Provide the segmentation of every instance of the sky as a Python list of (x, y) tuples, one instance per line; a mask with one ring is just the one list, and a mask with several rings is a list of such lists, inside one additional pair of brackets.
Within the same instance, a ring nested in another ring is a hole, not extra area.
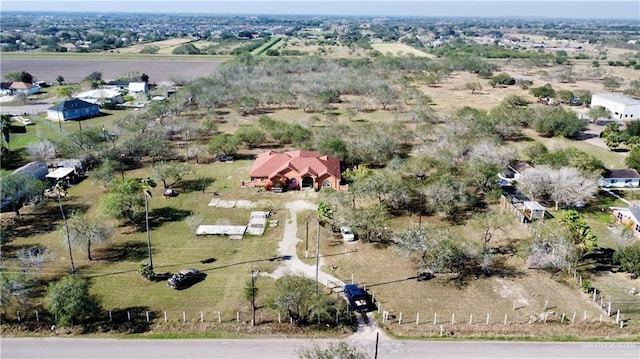
[(522, 18), (535, 17), (585, 19), (620, 19), (637, 20), (640, 24), (640, 0), (631, 0), (614, 1), (570, 0), (557, 1), (549, 0), (492, 0), (417, 0), (411, 1), (355, 0), (346, 1), (328, 0), (323, 1), (313, 0), (280, 1), (264, 0), (243, 0), (227, 1), (205, 0), (111, 0), (107, 1), (95, 0), (74, 1), (58, 0), (41, 1), (35, 0), (1, 0), (0, 11), (62, 11), (85, 12), (132, 12), (165, 13), (236, 14), (250, 14), (254, 15), (269, 14), (314, 15), (390, 16), (422, 16), (441, 17), (445, 16), (468, 17), (515, 17)]

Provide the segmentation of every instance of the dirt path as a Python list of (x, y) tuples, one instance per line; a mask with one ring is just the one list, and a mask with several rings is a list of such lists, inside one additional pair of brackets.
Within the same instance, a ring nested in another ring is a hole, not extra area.
[[(316, 271), (315, 266), (306, 264), (299, 259), (297, 255), (296, 246), (301, 239), (297, 238), (297, 212), (306, 209), (316, 210), (316, 205), (299, 199), (298, 201), (286, 203), (285, 208), (289, 209), (289, 217), (286, 221), (284, 231), (283, 238), (279, 246), (279, 254), (289, 259), (283, 261), (280, 267), (275, 270), (272, 274), (264, 274), (277, 279), (289, 273), (302, 275), (315, 280), (316, 276)], [(367, 313), (367, 319), (358, 315), (358, 331), (348, 338), (350, 340), (371, 340), (375, 341), (376, 333), (380, 333), (380, 340), (391, 340), (387, 335), (378, 328), (373, 317), (372, 313)], [(336, 292), (341, 292), (345, 283), (329, 274), (319, 271), (318, 276), (319, 282)], [(320, 268), (323, 263), (322, 256), (320, 259)]]

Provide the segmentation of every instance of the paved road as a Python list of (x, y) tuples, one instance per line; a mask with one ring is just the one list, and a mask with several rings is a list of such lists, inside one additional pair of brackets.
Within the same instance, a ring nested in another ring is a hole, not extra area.
[[(243, 359), (247, 358), (274, 359), (296, 358), (298, 349), (316, 343), (323, 346), (327, 341), (300, 339), (201, 340), (147, 340), (32, 338), (1, 338), (0, 356), (4, 359), (26, 359), (49, 358), (80, 359), (117, 358), (121, 359), (164, 358), (178, 359), (217, 358)], [(379, 344), (378, 359), (473, 358), (509, 359), (528, 358), (573, 358), (580, 359), (599, 358), (623, 359), (630, 358), (636, 359), (640, 357), (640, 343), (529, 343), (507, 342), (438, 342), (416, 341), (386, 341)], [(364, 340), (351, 343), (359, 346), (373, 357), (375, 340)]]

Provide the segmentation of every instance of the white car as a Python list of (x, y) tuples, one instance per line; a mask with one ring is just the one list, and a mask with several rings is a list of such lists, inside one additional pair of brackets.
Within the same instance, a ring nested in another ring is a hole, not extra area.
[(355, 235), (351, 229), (349, 228), (351, 227), (344, 226), (340, 228), (340, 230), (343, 240), (347, 242), (355, 241), (356, 240)]

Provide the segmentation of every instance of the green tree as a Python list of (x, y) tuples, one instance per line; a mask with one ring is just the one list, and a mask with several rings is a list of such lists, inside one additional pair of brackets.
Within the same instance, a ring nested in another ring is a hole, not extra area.
[(58, 75), (56, 78), (56, 82), (61, 86), (65, 81), (65, 79), (62, 75)]
[(548, 97), (551, 98), (555, 97), (555, 91), (550, 84), (545, 84), (545, 85), (538, 87), (531, 88), (529, 91), (530, 94), (539, 99), (546, 98)]
[(559, 90), (557, 91), (556, 92), (556, 98), (560, 100), (562, 103), (566, 104), (570, 103), (573, 98), (574, 98), (574, 93), (569, 90)]
[(254, 127), (249, 127), (243, 126), (238, 129), (234, 134), (240, 141), (245, 143), (250, 149), (262, 143), (266, 140), (266, 136), (264, 132), (258, 128)]
[(613, 258), (614, 262), (620, 265), (621, 270), (636, 276), (640, 276), (640, 245), (636, 244), (631, 246), (623, 247), (615, 251)]
[(172, 54), (180, 54), (195, 55), (200, 54), (200, 51), (194, 44), (190, 43), (185, 43), (187, 44), (180, 45), (175, 48), (172, 50)]
[(598, 119), (603, 118), (610, 118), (612, 114), (611, 115), (611, 111), (606, 108), (602, 106), (594, 106), (589, 109), (587, 113), (592, 122), (597, 122)]
[(31, 84), (34, 80), (34, 76), (29, 73), (24, 71), (16, 71), (18, 72), (13, 72), (5, 74), (5, 78), (10, 81), (23, 82)]
[(640, 171), (640, 145), (635, 145), (637, 146), (633, 146), (629, 154), (625, 159), (625, 164), (630, 168), (637, 169), (635, 170)]
[(141, 55), (142, 54), (157, 54), (160, 49), (159, 47), (151, 45), (148, 45), (144, 47), (140, 50)]
[(66, 277), (58, 281), (49, 285), (46, 292), (45, 301), (45, 308), (51, 313), (57, 317), (57, 324), (64, 326), (74, 325), (88, 316), (95, 313), (99, 309), (99, 304), (96, 298), (89, 293), (89, 285), (87, 280), (75, 277)]
[(288, 274), (276, 280), (275, 287), (275, 292), (270, 301), (271, 306), (281, 313), (290, 318), (298, 325), (304, 325), (314, 323), (319, 317), (321, 321), (331, 322), (336, 313), (343, 312), (345, 304), (342, 299), (322, 293), (316, 293), (315, 290), (316, 285), (315, 281), (298, 275)]
[(603, 81), (603, 87), (607, 90), (612, 91), (618, 89), (621, 85), (620, 81), (616, 78), (612, 76), (608, 76), (604, 78), (603, 77), (602, 83)]
[(160, 161), (160, 162), (153, 163), (151, 167), (154, 178), (161, 181), (165, 190), (170, 188), (174, 186), (179, 182), (186, 176), (192, 173), (191, 167), (186, 164), (175, 162), (170, 162)]
[(584, 254), (596, 248), (597, 246), (597, 239), (590, 227), (581, 215), (575, 210), (570, 210), (565, 213), (562, 221), (568, 228), (570, 240), (573, 240), (574, 245), (579, 253)]
[(104, 196), (100, 205), (103, 212), (107, 215), (113, 218), (124, 218), (135, 224), (138, 220), (144, 208), (145, 201), (144, 194), (141, 189), (140, 181), (136, 179), (114, 179), (110, 186), (110, 192)]
[(227, 134), (219, 134), (212, 137), (208, 145), (208, 152), (214, 155), (223, 154), (228, 155), (232, 155), (236, 153), (238, 149), (240, 143), (240, 139), (236, 136), (231, 135)]
[(32, 203), (39, 203), (43, 198), (43, 194), (46, 184), (42, 181), (40, 181), (31, 177), (18, 174), (10, 174), (2, 178), (1, 182), (2, 186), (2, 199), (4, 203), (6, 200), (6, 205), (21, 218), (20, 209), (26, 205)]
[(56, 95), (61, 98), (67, 99), (71, 99), (75, 90), (76, 90), (74, 86), (70, 86), (68, 85), (66, 86), (61, 86), (56, 89)]
[(476, 91), (481, 91), (482, 89), (482, 85), (477, 81), (470, 81), (465, 84), (465, 89), (470, 90), (473, 95)]
[(33, 295), (33, 291), (36, 287), (36, 278), (32, 273), (28, 273), (24, 271), (4, 271), (0, 271), (0, 303), (2, 304), (2, 308), (6, 316), (6, 310), (13, 305), (23, 307), (28, 305), (31, 300)]

